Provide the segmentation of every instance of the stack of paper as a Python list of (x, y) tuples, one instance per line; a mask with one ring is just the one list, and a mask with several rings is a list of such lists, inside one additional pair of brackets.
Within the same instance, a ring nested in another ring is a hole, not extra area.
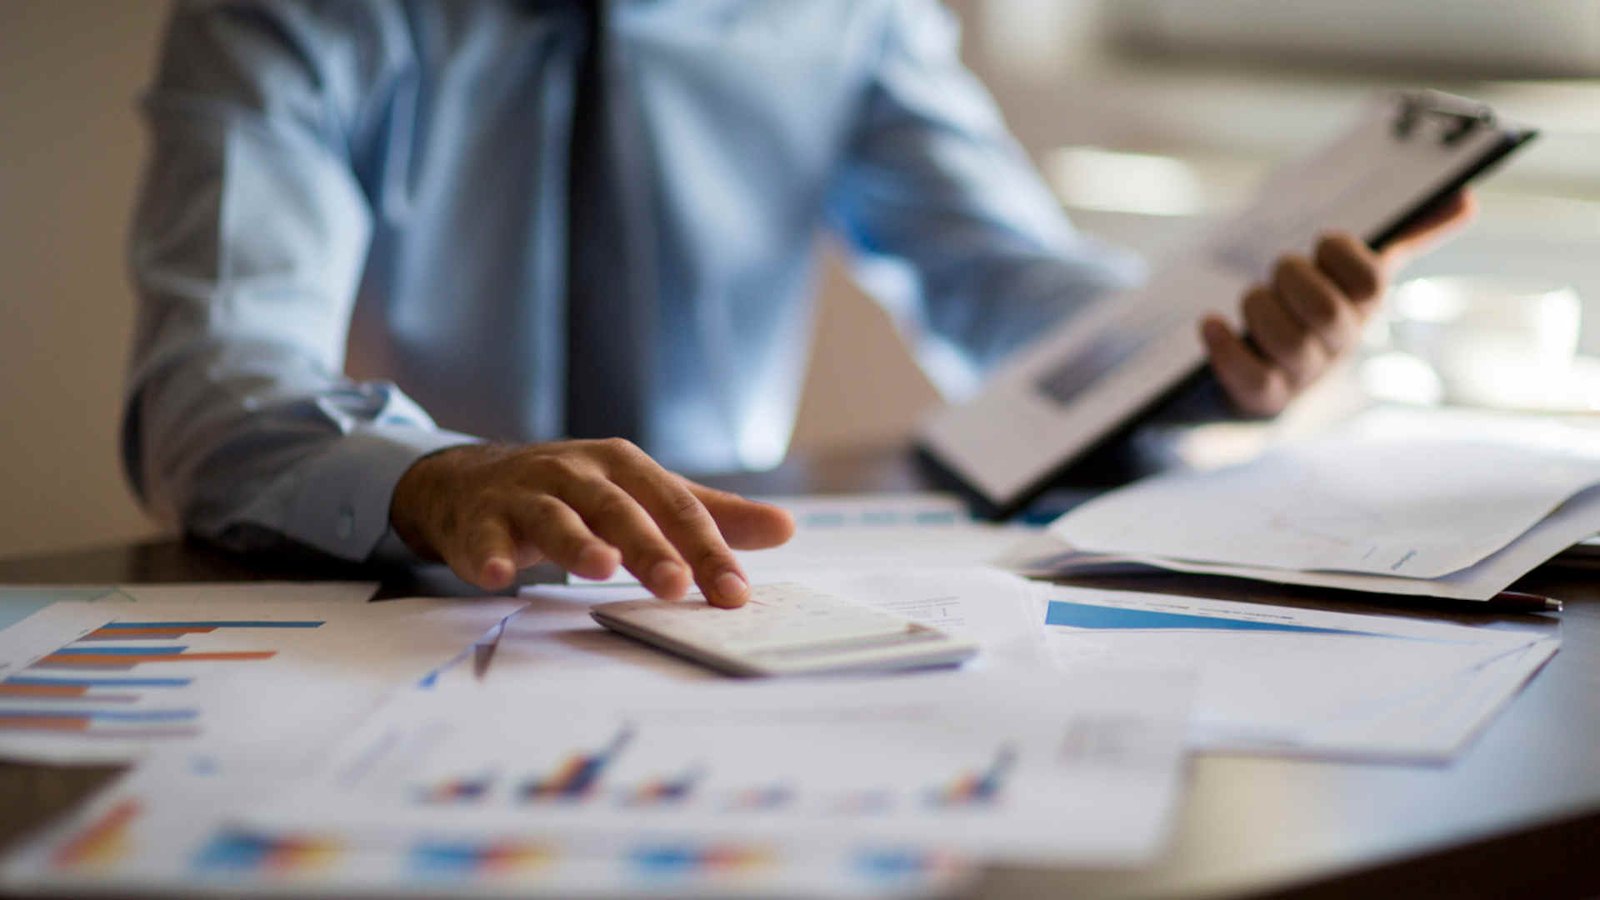
[(1222, 752), (1432, 762), (1447, 760), (1463, 747), (1559, 647), (1555, 627), (1509, 630), (1389, 617), (1347, 614), (1177, 596), (1039, 585), (1038, 589), (1048, 651), (1056, 664), (1069, 670), (1114, 661), (1126, 665), (1187, 667), (1200, 677), (1190, 744), (1196, 749)]
[(1516, 444), (1454, 439), (1383, 439), (1337, 436), (1278, 449), (1250, 463), (1209, 471), (1156, 476), (1098, 497), (1061, 517), (1049, 529), (1068, 551), (1058, 559), (1036, 558), (1021, 565), (1031, 571), (1068, 567), (1088, 552), (1096, 561), (1123, 560), (1174, 570), (1373, 592), (1487, 600), (1541, 563), (1600, 529), (1600, 457)]
[[(947, 497), (906, 500), (866, 497), (793, 502), (801, 532), (789, 548), (744, 556), (756, 582), (793, 581), (973, 639), (982, 653), (960, 670), (892, 676), (735, 682), (600, 627), (588, 614), (593, 604), (645, 596), (637, 584), (537, 586), (515, 600), (363, 602), (363, 591), (305, 586), (300, 600), (263, 588), (100, 590), (25, 598), (33, 614), (0, 631), (0, 754), (40, 760), (139, 759), (137, 768), (92, 803), (8, 857), (5, 886), (40, 893), (279, 894), (539, 896), (912, 896), (958, 888), (984, 860), (1108, 866), (1145, 862), (1157, 854), (1180, 795), (1187, 750), (1431, 763), (1457, 754), (1559, 646), (1554, 628), (1479, 627), (1040, 584), (987, 564), (1023, 531), (972, 524)], [(1410, 504), (1396, 514), (1371, 482), (1317, 480), (1317, 452), (1266, 469), (1279, 486), (1272, 508), (1246, 484), (1185, 486), (1184, 502), (1207, 511), (1216, 527), (1205, 535), (1159, 517), (1141, 530), (1102, 510), (1090, 524), (1165, 549), (1182, 540), (1218, 553), (1231, 567), (1280, 575), (1480, 586), (1482, 567), (1575, 518), (1593, 518), (1582, 459), (1514, 474), (1493, 487), (1496, 510), (1441, 508), (1452, 466), (1499, 471), (1511, 459), (1473, 454), (1407, 470)], [(1234, 543), (1264, 511), (1269, 522), (1255, 546)], [(1431, 539), (1430, 527), (1448, 516), (1459, 541)], [(1327, 569), (1268, 568), (1269, 558)]]
[[(1069, 683), (1050, 677), (1033, 585), (1007, 572), (973, 567), (845, 569), (811, 577), (820, 588), (970, 636), (985, 648), (982, 661), (964, 671), (882, 678), (735, 684), (600, 628), (587, 614), (593, 603), (641, 595), (638, 587), (541, 587), (528, 592), (516, 614), (475, 602), (270, 603), (218, 593), (206, 602), (56, 603), (1, 634), (19, 678), (74, 677), (98, 713), (118, 700), (78, 669), (87, 665), (129, 666), (106, 677), (141, 678), (129, 710), (187, 717), (132, 734), (112, 718), (84, 717), (86, 733), (29, 735), (75, 752), (125, 742), (115, 753), (143, 753), (141, 765), (86, 808), (18, 850), (5, 862), (6, 885), (38, 892), (291, 893), (589, 896), (645, 895), (906, 896), (946, 891), (971, 875), (976, 860), (1000, 857), (1106, 866), (1144, 861), (1158, 851), (1179, 797), (1194, 677), (1171, 668), (1077, 672)], [(375, 713), (376, 691), (394, 699)]]

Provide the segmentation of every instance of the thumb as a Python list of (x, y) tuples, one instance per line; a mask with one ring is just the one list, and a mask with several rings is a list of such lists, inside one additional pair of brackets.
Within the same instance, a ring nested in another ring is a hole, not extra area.
[(1462, 190), (1452, 195), (1431, 209), (1421, 218), (1395, 237), (1380, 255), (1387, 270), (1393, 272), (1461, 230), (1476, 217), (1478, 208), (1477, 196), (1469, 190)]

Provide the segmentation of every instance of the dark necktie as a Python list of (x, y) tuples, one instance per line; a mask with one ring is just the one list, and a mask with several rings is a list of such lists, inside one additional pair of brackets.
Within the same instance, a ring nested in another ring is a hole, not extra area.
[(569, 165), (568, 223), (566, 428), (574, 438), (625, 437), (647, 446), (645, 397), (653, 354), (655, 325), (654, 278), (648, 235), (649, 208), (639, 128), (626, 62), (618, 57), (606, 26), (609, 5), (602, 0), (578, 0), (585, 22), (585, 40), (577, 70)]

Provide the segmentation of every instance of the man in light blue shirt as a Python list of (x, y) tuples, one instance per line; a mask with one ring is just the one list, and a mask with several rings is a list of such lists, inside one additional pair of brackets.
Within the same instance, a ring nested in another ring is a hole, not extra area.
[[(785, 452), (806, 357), (814, 242), (824, 228), (895, 278), (897, 309), (921, 347), (984, 368), (1051, 324), (1139, 278), (1136, 262), (1073, 231), (1005, 129), (989, 98), (959, 62), (951, 17), (928, 0), (681, 0), (275, 3), (242, 1), (179, 4), (145, 106), (154, 144), (130, 245), (140, 304), (124, 425), (124, 462), (143, 501), (196, 534), (244, 550), (294, 543), (352, 561), (384, 555), (443, 559), (467, 580), (493, 589), (510, 583), (516, 569), (546, 559), (596, 578), (624, 564), (660, 596), (680, 596), (694, 580), (714, 603), (739, 605), (747, 588), (728, 547), (781, 543), (793, 527), (781, 511), (697, 486), (667, 471), (771, 466)], [(1380, 292), (1385, 262), (1345, 235), (1285, 264), (1244, 306), (1260, 348), (1245, 346), (1219, 319), (1202, 328), (1221, 384), (1243, 409), (1273, 413), (1343, 350)], [(348, 346), (389, 380), (347, 378)]]

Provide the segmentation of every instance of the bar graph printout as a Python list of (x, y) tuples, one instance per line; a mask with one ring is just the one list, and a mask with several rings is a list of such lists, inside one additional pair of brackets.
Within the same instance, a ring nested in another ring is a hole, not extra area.
[(1362, 615), (1169, 595), (1038, 585), (1047, 648), (1057, 665), (1068, 673), (1080, 666), (1160, 664), (1189, 666), (1199, 675), (1189, 744), (1197, 749), (1261, 754), (1415, 761), (1448, 761), (1559, 647), (1558, 631), (1548, 626), (1512, 630), (1388, 616)]
[(246, 818), (255, 827), (283, 828), (314, 821), (372, 835), (425, 831), (488, 840), (588, 834), (670, 835), (710, 840), (769, 839), (786, 843), (887, 842), (992, 857), (1118, 864), (1146, 858), (1157, 849), (1176, 790), (1190, 684), (1185, 673), (1144, 672), (1083, 673), (1069, 682), (987, 674), (927, 674), (891, 679), (664, 685), (595, 677), (578, 684), (444, 687), (397, 697), (341, 746), (322, 770)]
[(370, 708), (387, 690), (420, 677), (447, 660), (520, 605), (517, 601), (271, 602), (229, 602), (225, 590), (210, 602), (54, 603), (0, 633), (0, 757), (55, 760), (120, 760), (171, 747), (260, 756), (280, 763), (315, 749), (345, 722)]
[(231, 824), (239, 811), (257, 805), (283, 783), (272, 778), (199, 774), (174, 760), (157, 759), (140, 766), (80, 811), (12, 854), (0, 871), (0, 884), (15, 891), (83, 896), (95, 893), (215, 896), (227, 892), (306, 895), (592, 897), (652, 895), (693, 896), (886, 897), (945, 896), (974, 874), (975, 867), (947, 852), (889, 843), (800, 848), (761, 838), (713, 839), (677, 836), (542, 836), (493, 838), (398, 832), (379, 835), (310, 821), (284, 828), (247, 828)]

